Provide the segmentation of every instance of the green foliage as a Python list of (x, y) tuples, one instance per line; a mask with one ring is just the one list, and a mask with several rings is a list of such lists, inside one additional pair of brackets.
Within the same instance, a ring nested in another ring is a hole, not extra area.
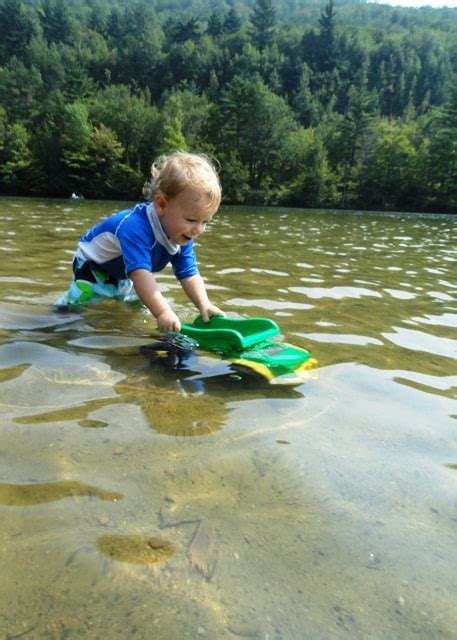
[(426, 175), (428, 187), (427, 194), (431, 204), (444, 203), (443, 209), (455, 211), (457, 204), (457, 78), (451, 86), (449, 98), (443, 108), (433, 110), (429, 119), (428, 128), (430, 139), (426, 163), (427, 170)]
[[(177, 116), (179, 124), (178, 129), (184, 138), (183, 143), (185, 147), (197, 151), (204, 151), (206, 131), (209, 124), (209, 104), (205, 95), (199, 95), (195, 90), (189, 89), (182, 89), (174, 92), (169, 96), (163, 106), (162, 113), (165, 120), (165, 125), (170, 116)], [(179, 144), (173, 148), (182, 148)]]
[(253, 42), (257, 47), (261, 51), (271, 43), (274, 33), (276, 18), (276, 13), (273, 5), (272, 0), (256, 0), (251, 18), (251, 31), (250, 31)]
[(253, 79), (236, 76), (228, 86), (221, 99), (221, 105), (215, 116), (218, 122), (218, 137), (216, 144), (227, 153), (232, 149), (236, 149), (238, 158), (247, 170), (249, 187), (255, 191), (265, 190), (272, 184), (284, 141), (285, 133), (297, 127), (292, 112), (284, 100), (269, 90), (259, 77)]
[(40, 16), (40, 20), (43, 30), (43, 35), (48, 42), (59, 42), (70, 43), (74, 36), (74, 32), (73, 21), (70, 10), (65, 0), (44, 0)]
[(321, 71), (330, 71), (335, 68), (337, 62), (336, 57), (337, 53), (335, 39), (336, 41), (336, 33), (335, 35), (336, 24), (334, 0), (330, 0), (324, 8), (319, 20), (320, 29), (318, 41), (319, 65)]
[(17, 123), (5, 126), (3, 121), (3, 131), (0, 130), (2, 137), (0, 151), (0, 183), (7, 192), (14, 193), (15, 189), (20, 188), (21, 183), (26, 177), (26, 171), (30, 166), (32, 158), (31, 152), (29, 146), (29, 135), (24, 125)]
[(208, 35), (214, 38), (218, 37), (222, 34), (223, 30), (223, 23), (219, 12), (213, 11), (210, 16), (208, 22), (206, 31)]
[(14, 56), (19, 58), (24, 55), (25, 51), (37, 28), (36, 19), (32, 13), (28, 11), (24, 4), (19, 0), (4, 0), (0, 5), (0, 64), (4, 63)]
[(229, 150), (225, 151), (221, 150), (218, 154), (219, 161), (221, 162), (221, 180), (224, 187), (223, 194), (223, 198), (225, 202), (238, 203), (244, 203), (251, 191), (249, 185), (249, 176), (247, 167), (243, 164), (238, 155), (237, 151), (233, 150)]
[(365, 160), (360, 181), (360, 190), (366, 200), (372, 207), (382, 209), (397, 209), (408, 208), (414, 200), (414, 195), (420, 186), (419, 176), (420, 158), (419, 147), (417, 143), (418, 134), (416, 122), (394, 122), (382, 119), (377, 125), (374, 133), (370, 151)]
[(27, 66), (21, 61), (14, 57), (6, 65), (0, 68), (0, 104), (5, 108), (11, 121), (15, 121), (25, 123), (32, 121), (41, 111), (41, 102), (43, 98), (44, 90), (44, 85), (42, 77), (38, 69), (34, 66)]
[[(150, 164), (150, 149), (157, 146), (159, 135), (159, 112), (157, 108), (150, 105), (145, 93), (134, 94), (128, 86), (122, 85), (112, 85), (96, 93), (89, 102), (89, 110), (92, 121), (96, 126), (104, 125), (109, 127), (116, 135), (124, 150), (123, 161), (137, 170), (147, 170)], [(145, 149), (145, 144), (150, 148)]]
[(186, 141), (183, 131), (183, 113), (181, 101), (179, 95), (172, 95), (169, 99), (164, 112), (162, 131), (162, 140), (159, 149), (160, 153), (168, 153), (177, 150), (185, 151), (188, 147)]
[(201, 28), (199, 20), (194, 16), (189, 19), (184, 21), (179, 20), (174, 24), (170, 24), (170, 40), (179, 43), (183, 43), (189, 40), (198, 41), (201, 35)]
[(457, 206), (457, 10), (408, 9), (352, 0), (213, 0), (132, 0), (0, 0), (0, 192), (60, 196), (81, 190), (86, 197), (137, 197), (155, 155), (178, 148), (209, 153), (220, 161), (225, 202), (279, 203), (296, 206), (388, 207), (454, 211)]
[(223, 32), (227, 34), (231, 34), (235, 33), (239, 31), (241, 27), (241, 21), (235, 7), (232, 6), (226, 16), (223, 22)]
[(336, 188), (336, 180), (330, 169), (326, 151), (322, 138), (315, 129), (305, 129), (301, 127), (287, 135), (283, 149), (283, 157), (280, 165), (282, 190), (279, 201), (301, 207), (318, 207), (338, 204), (338, 198)]
[(123, 167), (121, 163), (123, 152), (123, 148), (121, 144), (117, 139), (113, 131), (103, 125), (92, 129), (88, 142), (88, 155), (87, 168), (91, 180), (87, 182), (85, 195), (86, 194), (90, 197), (99, 199), (103, 198), (116, 196), (120, 190), (118, 182), (122, 174)]
[(74, 184), (74, 190), (81, 191), (85, 188), (84, 180), (86, 167), (89, 162), (89, 142), (91, 134), (91, 126), (89, 122), (87, 108), (84, 104), (78, 103), (65, 105), (60, 144), (61, 148), (62, 172), (61, 180), (63, 179), (64, 184)]

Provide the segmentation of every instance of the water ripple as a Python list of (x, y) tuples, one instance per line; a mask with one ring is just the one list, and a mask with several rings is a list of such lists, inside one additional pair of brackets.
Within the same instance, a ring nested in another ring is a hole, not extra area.
[(395, 333), (383, 333), (382, 336), (398, 346), (415, 351), (420, 351), (453, 359), (457, 359), (457, 340), (435, 336), (416, 330), (393, 327)]
[(416, 298), (416, 294), (415, 294), (401, 290), (393, 289), (389, 289), (385, 288), (387, 289), (382, 289), (391, 296), (396, 299), (407, 300), (411, 300), (415, 298)]
[(250, 307), (259, 307), (266, 310), (279, 310), (290, 309), (305, 310), (313, 308), (313, 305), (289, 301), (282, 301), (263, 299), (253, 299), (233, 298), (227, 301), (227, 304), (231, 306)]
[(308, 339), (313, 340), (318, 342), (322, 342), (338, 344), (345, 344), (362, 346), (375, 345), (382, 346), (384, 343), (378, 339), (360, 335), (351, 335), (339, 333), (338, 334), (322, 333), (305, 333), (301, 334), (295, 334)]
[(412, 320), (420, 323), (438, 326), (457, 328), (457, 314), (449, 313), (445, 313), (441, 315), (431, 315), (427, 314), (423, 317), (413, 317)]
[(289, 273), (271, 270), (269, 269), (251, 268), (251, 272), (257, 273), (271, 275), (275, 276), (286, 277), (290, 275)]
[(351, 287), (344, 286), (340, 287), (323, 288), (319, 287), (314, 288), (308, 287), (289, 287), (289, 291), (302, 294), (314, 299), (325, 298), (341, 299), (346, 298), (352, 298), (373, 297), (382, 298), (381, 294), (372, 290), (358, 287)]

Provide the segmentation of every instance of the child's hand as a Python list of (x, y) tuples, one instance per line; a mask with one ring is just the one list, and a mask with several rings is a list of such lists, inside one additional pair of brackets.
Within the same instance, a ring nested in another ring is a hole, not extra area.
[(170, 309), (166, 309), (156, 318), (159, 330), (162, 332), (180, 332), (181, 328), (181, 324), (180, 321), (174, 312)]
[(215, 315), (218, 316), (225, 316), (224, 312), (216, 306), (210, 303), (209, 303), (204, 306), (199, 307), (200, 314), (204, 322), (208, 322), (210, 317)]

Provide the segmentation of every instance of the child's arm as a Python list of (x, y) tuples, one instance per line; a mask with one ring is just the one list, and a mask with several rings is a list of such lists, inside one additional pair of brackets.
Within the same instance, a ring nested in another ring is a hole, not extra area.
[(225, 315), (223, 311), (211, 303), (208, 297), (203, 279), (199, 274), (182, 279), (181, 281), (181, 285), (189, 299), (193, 302), (198, 309), (203, 320), (207, 322), (212, 315)]
[(154, 277), (150, 272), (145, 269), (136, 269), (128, 274), (133, 283), (136, 292), (142, 301), (150, 311), (157, 321), (159, 330), (164, 331), (172, 331), (179, 332), (181, 328), (180, 322), (177, 316), (172, 310), (161, 293)]

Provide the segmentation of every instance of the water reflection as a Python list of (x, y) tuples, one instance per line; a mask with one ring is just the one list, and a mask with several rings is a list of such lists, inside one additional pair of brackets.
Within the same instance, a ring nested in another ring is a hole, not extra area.
[[(205, 357), (200, 353), (174, 348), (165, 340), (147, 344), (144, 338), (109, 337), (103, 336), (68, 341), (79, 350), (75, 354), (32, 342), (12, 343), (0, 347), (0, 356), (5, 364), (16, 365), (3, 370), (4, 389), (8, 396), (8, 410), (14, 423), (25, 425), (57, 423), (76, 420), (81, 427), (106, 427), (107, 421), (92, 418), (92, 414), (100, 409), (122, 404), (138, 405), (151, 427), (159, 433), (177, 436), (199, 436), (216, 432), (227, 422), (230, 411), (226, 402), (231, 395), (237, 398), (241, 389), (246, 399), (265, 396), (289, 398), (302, 396), (299, 391), (277, 387), (272, 390), (267, 381), (247, 370), (235, 366), (216, 357)], [(111, 366), (107, 366), (94, 351), (110, 357)], [(50, 369), (51, 363), (59, 361), (59, 369)], [(22, 386), (17, 386), (15, 379), (22, 377)]]
[[(142, 358), (115, 359), (117, 370), (130, 372), (115, 387), (120, 402), (129, 402), (139, 404), (151, 427), (159, 433), (175, 436), (198, 436), (214, 434), (226, 424), (230, 416), (230, 399), (239, 399), (240, 391), (246, 401), (258, 397), (271, 397), (286, 398), (301, 397), (301, 392), (291, 388), (277, 387), (272, 388), (267, 381), (250, 370), (234, 365), (216, 356), (204, 356), (201, 352), (176, 346), (167, 339), (162, 339), (142, 346), (139, 351)], [(154, 385), (154, 381), (158, 376), (161, 382), (160, 386)]]
[(150, 426), (159, 433), (175, 436), (198, 436), (211, 434), (219, 430), (229, 417), (224, 401), (216, 397), (166, 389), (152, 386), (147, 375), (134, 375), (115, 387), (120, 396), (119, 401), (139, 404)]

